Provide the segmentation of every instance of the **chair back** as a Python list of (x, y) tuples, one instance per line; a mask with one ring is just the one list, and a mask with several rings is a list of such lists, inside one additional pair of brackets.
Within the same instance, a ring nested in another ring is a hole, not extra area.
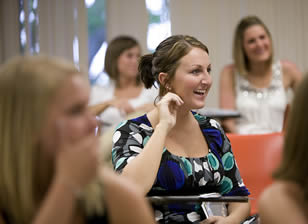
[(232, 148), (240, 173), (245, 185), (251, 193), (250, 197), (251, 199), (251, 214), (257, 213), (258, 198), (262, 192), (266, 187), (272, 183), (272, 173), (278, 165), (280, 161), (282, 152), (283, 144), (283, 134), (279, 132), (280, 133), (260, 134), (247, 135), (233, 134), (226, 134), (231, 143)]

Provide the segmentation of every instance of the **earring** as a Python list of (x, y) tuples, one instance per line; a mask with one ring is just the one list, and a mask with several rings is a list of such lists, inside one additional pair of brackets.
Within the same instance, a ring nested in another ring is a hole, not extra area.
[(171, 91), (171, 87), (170, 86), (166, 86), (166, 88), (168, 92)]

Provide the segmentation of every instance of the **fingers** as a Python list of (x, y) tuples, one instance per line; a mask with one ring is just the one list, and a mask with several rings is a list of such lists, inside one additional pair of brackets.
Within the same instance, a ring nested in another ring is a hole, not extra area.
[(163, 103), (167, 102), (165, 103), (176, 102), (174, 103), (178, 106), (180, 106), (184, 104), (184, 101), (176, 94), (170, 92), (168, 93), (161, 99), (159, 103)]
[(218, 221), (223, 217), (216, 216), (213, 216), (209, 217), (201, 222), (199, 223), (204, 224), (213, 224), (218, 223)]

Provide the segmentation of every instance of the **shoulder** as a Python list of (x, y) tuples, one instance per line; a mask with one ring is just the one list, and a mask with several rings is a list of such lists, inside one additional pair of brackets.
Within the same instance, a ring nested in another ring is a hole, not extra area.
[(290, 61), (286, 60), (282, 60), (280, 61), (284, 77), (285, 75), (287, 79), (287, 80), (291, 80), (289, 82), (291, 87), (296, 86), (301, 79), (302, 77), (301, 71), (299, 69), (296, 64)]
[(122, 200), (128, 199), (129, 198), (134, 200), (135, 196), (140, 196), (141, 194), (141, 190), (128, 179), (123, 176), (121, 176), (118, 174), (113, 172), (113, 171), (106, 167), (106, 169), (104, 166), (104, 170), (100, 171), (103, 179), (105, 194), (103, 195), (111, 195), (113, 199), (117, 199)]
[(226, 86), (229, 85), (227, 86), (232, 86), (234, 81), (235, 71), (235, 66), (232, 64), (228, 64), (230, 65), (226, 65), (222, 70), (220, 76), (220, 85)]
[(195, 118), (198, 122), (202, 129), (209, 129), (213, 128), (219, 130), (221, 132), (223, 132), (223, 130), (219, 122), (216, 121), (216, 120), (202, 114), (201, 113), (193, 112), (193, 114)]
[(91, 91), (96, 91), (100, 92), (99, 91), (101, 92), (113, 90), (115, 87), (115, 85), (113, 81), (111, 81), (102, 85), (95, 85), (91, 87)]
[(224, 66), (222, 70), (224, 72), (233, 72), (235, 69), (235, 65), (233, 64), (228, 64)]
[(102, 85), (95, 85), (91, 87), (90, 96), (90, 100), (89, 104), (92, 105), (104, 102), (113, 98), (114, 88), (115, 87), (114, 84), (110, 83), (107, 85), (108, 84)]
[(286, 71), (291, 71), (298, 70), (297, 65), (294, 63), (288, 60), (280, 60), (281, 66), (282, 64), (282, 69)]
[(197, 121), (198, 121), (200, 128), (205, 136), (209, 139), (207, 140), (213, 141), (213, 144), (215, 144), (215, 147), (216, 145), (219, 152), (222, 148), (223, 144), (227, 138), (222, 127), (221, 127), (220, 123), (216, 121), (216, 120), (202, 115), (198, 113), (194, 113), (194, 116)]
[(234, 64), (229, 64), (225, 66), (224, 66), (221, 72), (221, 76), (233, 76), (235, 69), (235, 68)]
[(262, 193), (258, 203), (259, 203), (259, 210), (261, 221), (265, 224), (269, 223), (273, 224), (278, 223), (292, 223), (292, 221), (297, 220), (299, 221), (296, 223), (305, 223), (305, 216), (300, 202), (302, 198), (301, 191), (298, 185), (289, 182), (281, 181), (277, 181), (270, 186)]
[(123, 139), (128, 138), (132, 139), (137, 140), (139, 144), (143, 144), (144, 143), (144, 139), (152, 135), (153, 131), (153, 129), (146, 116), (144, 115), (139, 117), (121, 122), (116, 128), (115, 133), (114, 131), (113, 142), (114, 144), (118, 144), (118, 140), (121, 138)]
[(150, 207), (142, 193), (141, 189), (129, 179), (123, 176), (120, 176), (107, 168), (104, 168), (100, 174), (102, 176), (104, 185), (104, 199), (107, 206), (108, 215), (111, 219), (113, 223), (125, 223), (129, 224), (132, 223), (137, 224), (150, 223), (154, 223), (154, 218)]

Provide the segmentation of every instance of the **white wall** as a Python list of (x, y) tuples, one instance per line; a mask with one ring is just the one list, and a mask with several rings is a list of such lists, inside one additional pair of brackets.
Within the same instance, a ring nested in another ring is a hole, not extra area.
[[(240, 18), (249, 14), (254, 14), (258, 16), (268, 25), (273, 37), (276, 58), (290, 60), (296, 63), (301, 71), (308, 71), (308, 13), (308, 0), (303, 0), (177, 0), (170, 0), (172, 34), (187, 34), (195, 36), (202, 41), (209, 47), (213, 68), (213, 76), (214, 82), (207, 101), (207, 106), (218, 107), (218, 83), (220, 71), (225, 64), (232, 62), (231, 52), (234, 29)], [(79, 40), (81, 66), (87, 68), (87, 18), (84, 0), (39, 0), (40, 24), (40, 37), (41, 51), (46, 54), (59, 55), (72, 59), (72, 37), (77, 33)], [(146, 43), (148, 16), (145, 6), (145, 0), (107, 0), (107, 41), (120, 34), (127, 34), (132, 35), (140, 41), (144, 53), (146, 53)], [(16, 1), (10, 1), (0, 0), (0, 63), (6, 59), (18, 53), (19, 47), (18, 43), (17, 6)], [(73, 12), (77, 8), (78, 16), (74, 21)]]
[[(308, 44), (306, 40), (308, 40), (308, 0), (221, 0), (217, 1), (211, 0), (170, 0), (172, 34), (187, 34), (195, 36), (202, 41), (209, 47), (213, 67), (213, 84), (212, 89), (207, 100), (207, 106), (218, 107), (218, 86), (219, 74), (224, 64), (232, 62), (231, 51), (232, 47), (233, 33), (236, 25), (242, 17), (250, 14), (254, 14), (260, 17), (266, 24), (272, 33), (276, 58), (290, 60), (296, 63), (301, 71), (308, 71)], [(131, 34), (140, 40), (144, 50), (146, 45), (146, 30), (147, 16), (144, 4), (144, 0), (108, 0), (108, 39), (123, 33)]]
[(233, 33), (236, 25), (240, 19), (244, 16), (252, 14), (259, 16), (269, 28), (272, 34), (276, 59), (287, 59), (296, 63), (301, 71), (308, 71), (308, 46), (307, 42), (308, 38), (308, 17), (307, 13), (308, 7), (308, 0), (240, 0), (222, 0), (218, 1), (208, 0), (196, 0), (192, 1), (182, 0), (170, 0), (172, 27), (172, 34), (189, 34), (195, 36), (205, 43), (209, 47), (210, 53), (210, 57), (212, 61), (213, 75), (214, 80), (211, 92), (207, 101), (207, 106), (218, 106), (218, 83), (220, 71), (225, 64), (232, 62), (232, 49)]

